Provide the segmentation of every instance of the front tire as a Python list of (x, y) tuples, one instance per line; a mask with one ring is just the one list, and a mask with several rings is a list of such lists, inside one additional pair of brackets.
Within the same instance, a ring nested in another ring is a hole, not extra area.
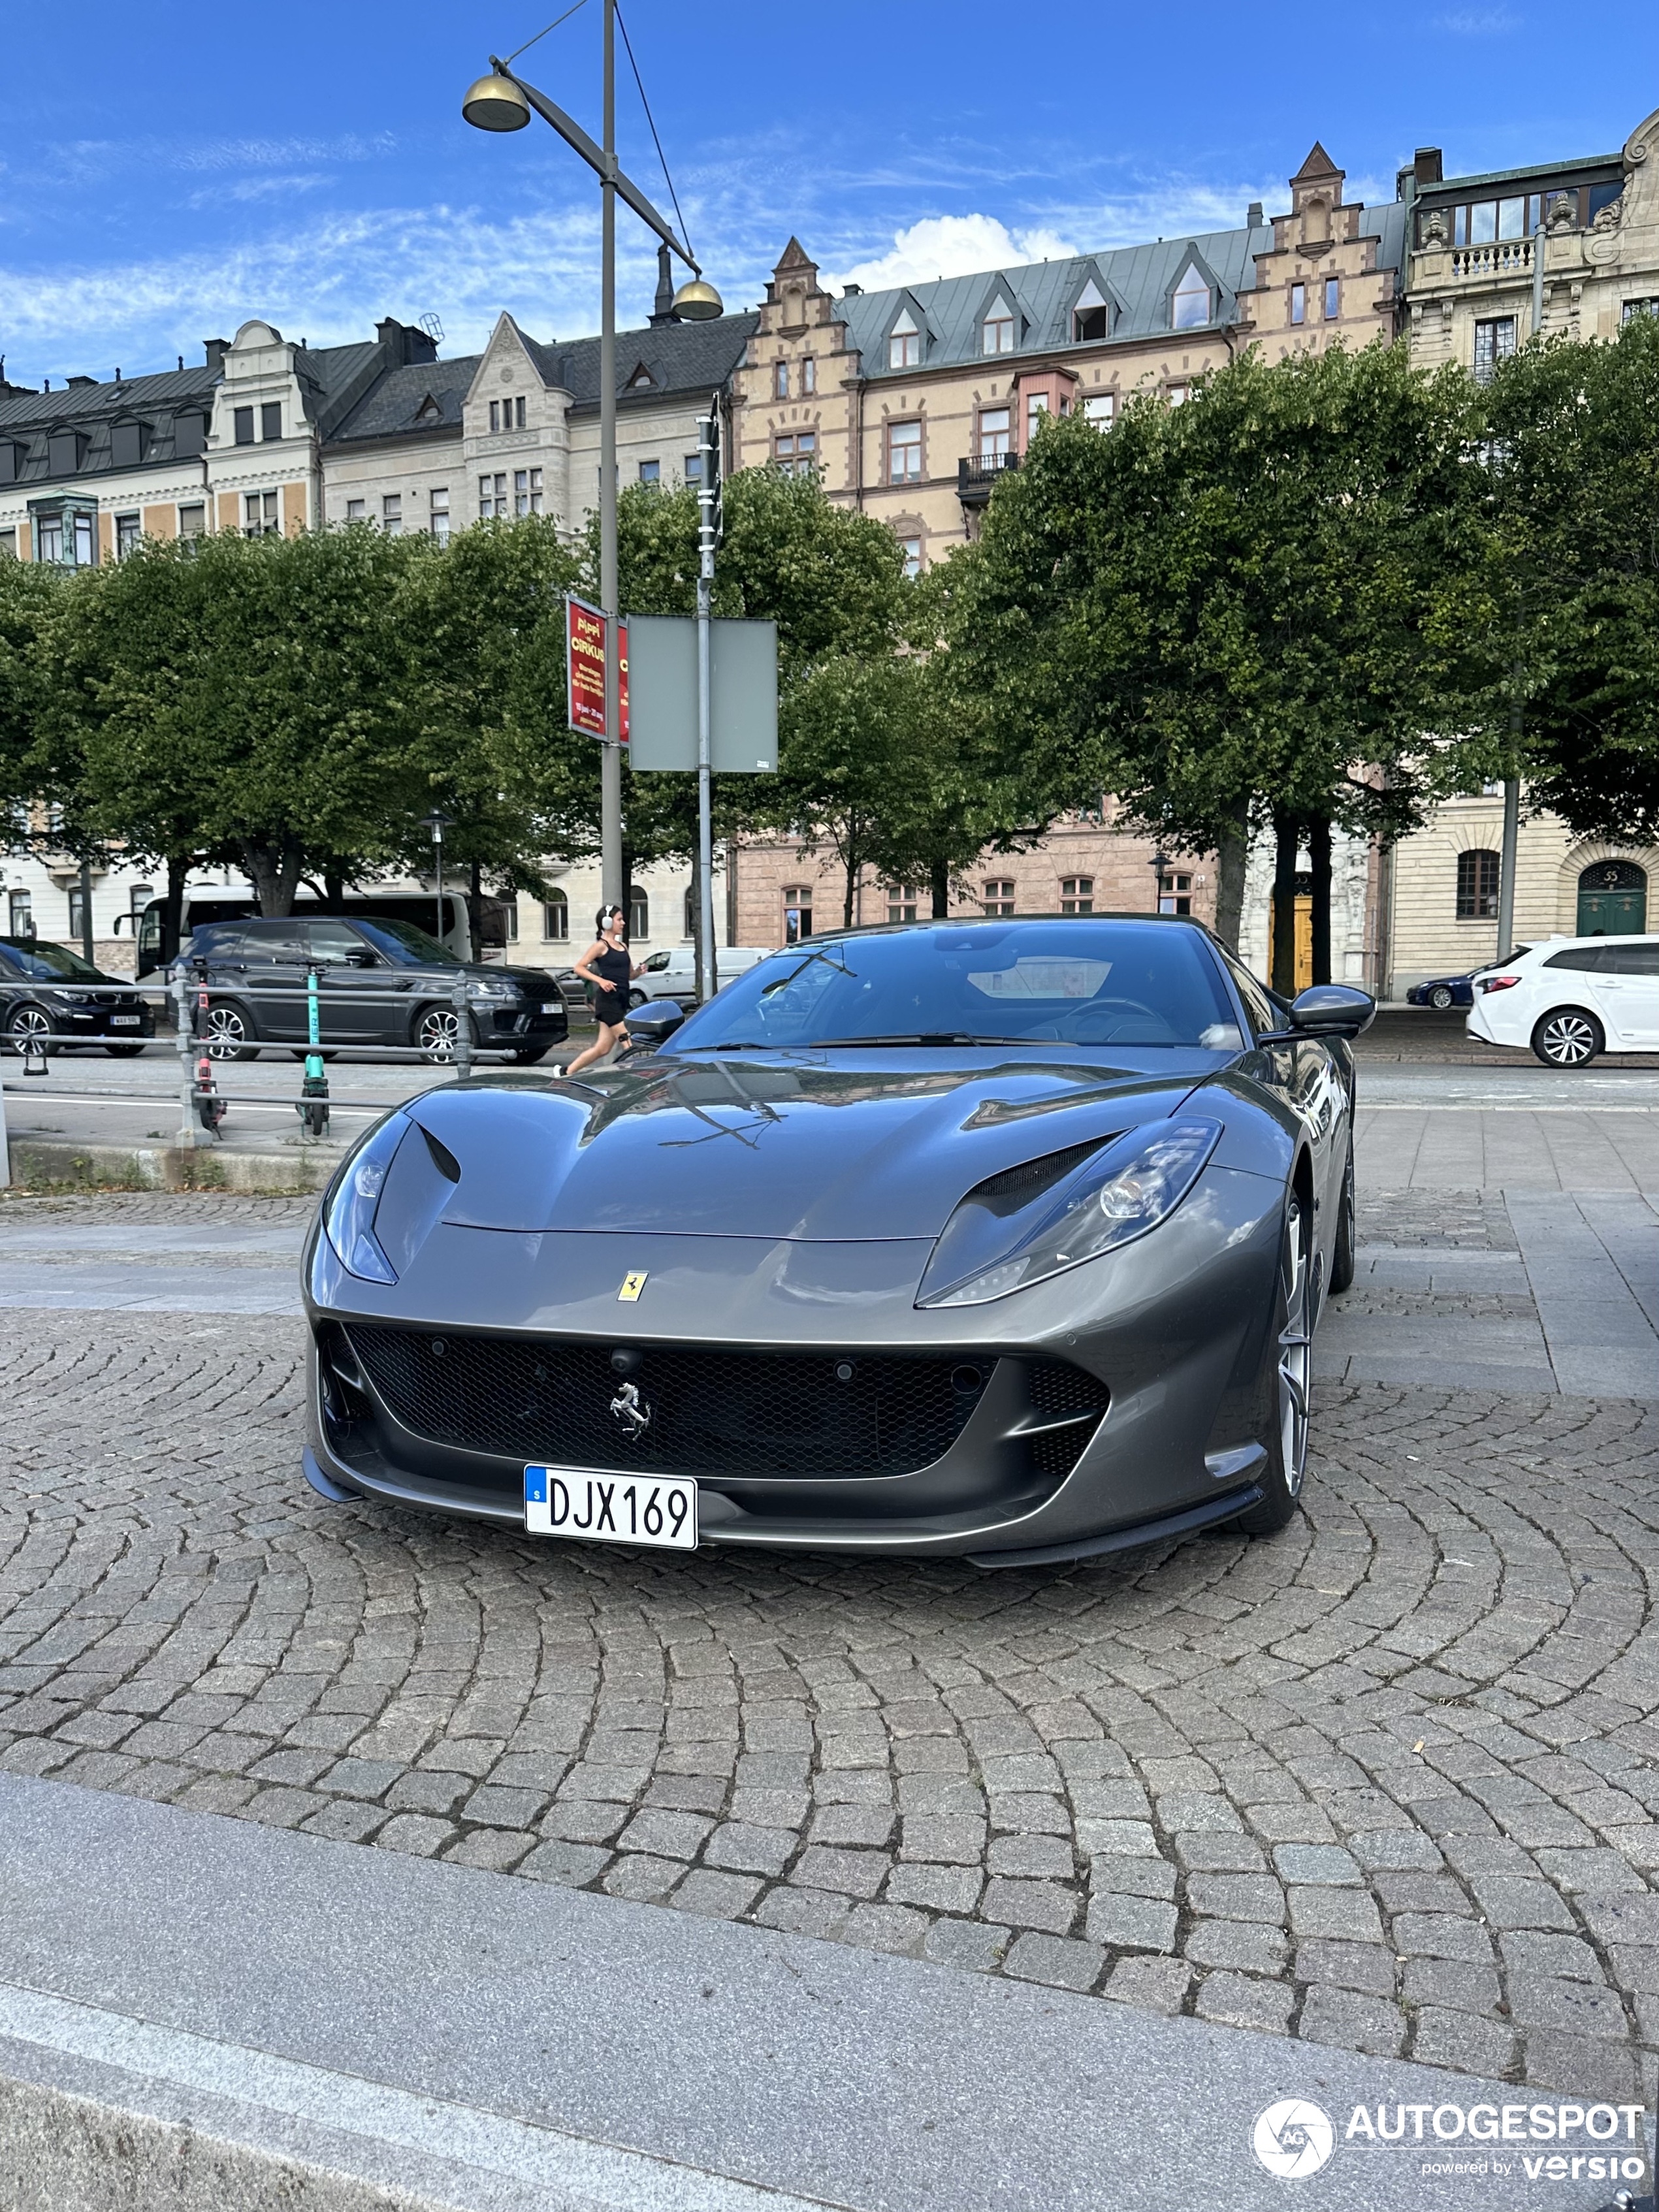
[(1312, 1321), (1312, 1274), (1307, 1222), (1299, 1196), (1291, 1194), (1282, 1237), (1270, 1345), (1273, 1360), (1273, 1414), (1261, 1502), (1237, 1516), (1235, 1525), (1249, 1535), (1269, 1535), (1283, 1528), (1294, 1516), (1305, 1477), (1308, 1449)]
[(1429, 995), (1429, 1003), (1434, 1009), (1443, 1011), (1449, 1009), (1453, 1005), (1453, 995), (1449, 988), (1444, 986), (1435, 987)]
[(630, 989), (628, 997), (628, 1011), (635, 1011), (645, 1006), (647, 1002), (647, 994), (643, 990), (635, 988)]
[(258, 1048), (252, 1042), (254, 1033), (252, 1020), (240, 1006), (222, 1002), (210, 1005), (208, 1014), (208, 1033), (206, 1043), (207, 1056), (216, 1061), (250, 1061), (258, 1058)]
[(1547, 1066), (1559, 1068), (1576, 1068), (1588, 1066), (1605, 1048), (1605, 1034), (1596, 1017), (1580, 1008), (1557, 1008), (1541, 1018), (1533, 1030), (1530, 1042), (1534, 1055)]
[(53, 1024), (52, 1016), (43, 1008), (33, 1005), (26, 1004), (14, 1008), (6, 1021), (6, 1035), (11, 1050), (21, 1056), (33, 1052), (47, 1054), (53, 1048), (51, 1040)]
[(1355, 1278), (1357, 1237), (1354, 1158), (1351, 1138), (1344, 1176), (1336, 1234), (1334, 1244), (1328, 1285), (1329, 1294), (1339, 1295), (1349, 1290)]

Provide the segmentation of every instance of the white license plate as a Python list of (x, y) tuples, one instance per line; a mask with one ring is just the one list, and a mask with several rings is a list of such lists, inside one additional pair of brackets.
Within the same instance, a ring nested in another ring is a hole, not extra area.
[(117, 1014), (110, 1017), (110, 1026), (141, 1026), (141, 1017), (135, 1014)]
[(563, 1002), (561, 999), (551, 1002), (541, 1002), (540, 1012), (544, 1014), (561, 1011)]
[(690, 1550), (697, 1547), (697, 1486), (695, 1480), (667, 1477), (576, 1474), (531, 1464), (525, 1468), (525, 1524), (527, 1532), (598, 1541)]

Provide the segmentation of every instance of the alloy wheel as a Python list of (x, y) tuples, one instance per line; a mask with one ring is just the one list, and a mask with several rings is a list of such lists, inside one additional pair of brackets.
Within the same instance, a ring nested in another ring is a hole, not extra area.
[(435, 1063), (453, 1062), (456, 1059), (459, 1032), (459, 1016), (453, 1010), (440, 1007), (429, 1009), (421, 1016), (416, 1026), (416, 1042), (426, 1060)]
[(234, 1007), (218, 1006), (209, 1008), (207, 1049), (209, 1057), (216, 1060), (239, 1059), (248, 1048), (247, 1025), (245, 1018)]
[(7, 1028), (12, 1050), (19, 1054), (48, 1050), (52, 1025), (51, 1018), (41, 1008), (27, 1006), (16, 1010), (8, 1020)]
[(1285, 1316), (1279, 1338), (1278, 1378), (1278, 1407), (1282, 1463), (1286, 1486), (1292, 1498), (1300, 1493), (1304, 1477), (1309, 1442), (1311, 1355), (1310, 1285), (1300, 1202), (1293, 1198), (1287, 1212), (1283, 1261)]
[(1595, 1024), (1589, 1016), (1571, 1010), (1550, 1015), (1538, 1026), (1537, 1041), (1540, 1055), (1553, 1065), (1569, 1067), (1584, 1065), (1595, 1057), (1601, 1046)]
[(1451, 990), (1443, 986), (1435, 988), (1430, 994), (1430, 1005), (1436, 1009), (1444, 1011), (1453, 1004)]

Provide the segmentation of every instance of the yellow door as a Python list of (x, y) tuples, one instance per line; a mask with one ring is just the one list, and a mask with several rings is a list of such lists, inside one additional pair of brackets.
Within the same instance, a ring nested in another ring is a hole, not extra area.
[[(1300, 894), (1295, 899), (1294, 990), (1298, 993), (1312, 983), (1312, 896), (1307, 894)], [(1274, 901), (1270, 901), (1270, 958), (1273, 939)]]

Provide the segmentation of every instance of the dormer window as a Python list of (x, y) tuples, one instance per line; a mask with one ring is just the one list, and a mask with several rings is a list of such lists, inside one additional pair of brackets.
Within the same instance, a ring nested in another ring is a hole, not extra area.
[(888, 367), (896, 369), (919, 366), (921, 360), (921, 332), (911, 310), (905, 308), (890, 328), (888, 343)]
[(981, 352), (986, 355), (996, 355), (1013, 352), (1015, 345), (1015, 327), (1013, 316), (1005, 302), (999, 301), (981, 325)]
[(1073, 335), (1075, 343), (1104, 340), (1109, 335), (1109, 313), (1107, 303), (1091, 276), (1074, 304), (1073, 313)]
[(1210, 286), (1200, 270), (1190, 264), (1182, 274), (1172, 296), (1171, 306), (1171, 327), (1177, 330), (1204, 327), (1212, 320), (1212, 303)]

